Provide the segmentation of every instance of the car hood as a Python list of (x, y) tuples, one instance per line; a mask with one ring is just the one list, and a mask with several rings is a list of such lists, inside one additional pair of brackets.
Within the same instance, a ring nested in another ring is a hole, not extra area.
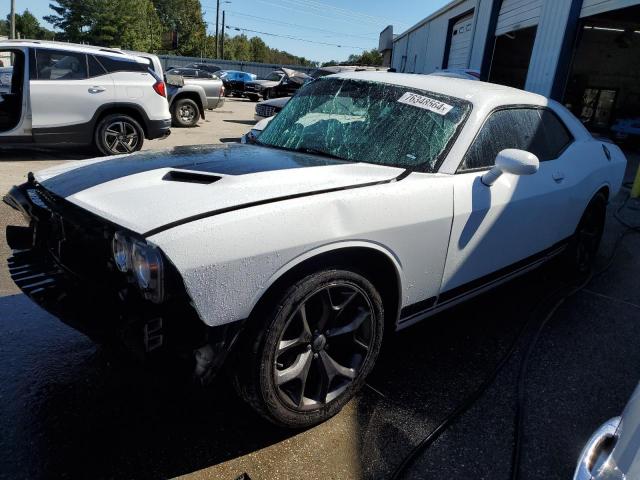
[(279, 82), (281, 81), (263, 80), (255, 80), (247, 82), (246, 81), (246, 85), (259, 85), (265, 87), (272, 87), (276, 86), (281, 83)]
[(403, 169), (360, 163), (346, 162), (325, 157), (252, 145), (231, 144), (187, 147), (69, 163), (38, 172), (35, 177), (42, 187), (76, 205), (132, 231), (148, 236), (176, 225), (201, 218), (272, 202), (285, 201), (302, 196), (390, 181), (402, 173)]
[(259, 105), (263, 105), (272, 106), (278, 108), (282, 108), (289, 102), (292, 97), (280, 97), (272, 99), (266, 100), (265, 100), (259, 103)]

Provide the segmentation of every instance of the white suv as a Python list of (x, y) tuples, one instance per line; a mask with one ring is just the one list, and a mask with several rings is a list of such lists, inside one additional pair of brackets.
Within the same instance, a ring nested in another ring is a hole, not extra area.
[(10, 54), (13, 66), (9, 92), (0, 92), (0, 145), (33, 143), (38, 144), (58, 144), (63, 143), (93, 145), (104, 155), (122, 154), (140, 150), (145, 139), (163, 138), (170, 133), (171, 118), (166, 97), (166, 88), (161, 77), (151, 69), (149, 60), (118, 50), (53, 42), (21, 40), (0, 42), (0, 53)]

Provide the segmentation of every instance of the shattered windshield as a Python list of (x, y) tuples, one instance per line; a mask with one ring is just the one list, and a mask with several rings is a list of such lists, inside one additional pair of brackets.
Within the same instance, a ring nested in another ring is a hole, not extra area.
[(326, 155), (350, 161), (379, 164), (428, 172), (435, 171), (470, 111), (472, 105), (464, 100), (412, 88), (367, 81), (326, 77), (314, 81), (299, 91), (261, 133), (259, 143), (267, 146)]

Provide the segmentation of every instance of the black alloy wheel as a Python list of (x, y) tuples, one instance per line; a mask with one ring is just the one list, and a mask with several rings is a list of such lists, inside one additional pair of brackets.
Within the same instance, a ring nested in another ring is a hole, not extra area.
[(603, 193), (598, 193), (591, 201), (587, 207), (581, 219), (568, 249), (568, 260), (574, 269), (579, 273), (587, 273), (591, 268), (595, 260), (603, 233), (606, 217), (606, 198)]
[(297, 428), (306, 427), (328, 419), (340, 410), (363, 384), (379, 353), (384, 323), (381, 297), (369, 281), (355, 272), (335, 270), (313, 274), (297, 283), (286, 292), (271, 318), (269, 325), (263, 324), (260, 330), (260, 320), (269, 322), (266, 318), (253, 319), (257, 333), (248, 334), (249, 344), (244, 351), (249, 355), (240, 361), (248, 363), (236, 373), (236, 386), (241, 396), (261, 414), (277, 425)]
[(94, 142), (101, 154), (106, 155), (113, 155), (133, 153), (141, 149), (144, 141), (144, 132), (138, 122), (128, 115), (116, 114), (106, 116), (101, 120), (96, 128)]

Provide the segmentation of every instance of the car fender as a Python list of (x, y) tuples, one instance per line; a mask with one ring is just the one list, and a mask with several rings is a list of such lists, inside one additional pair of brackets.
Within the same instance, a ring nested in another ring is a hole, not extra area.
[(347, 248), (362, 248), (374, 250), (381, 253), (391, 261), (394, 266), (398, 288), (398, 292), (399, 298), (402, 298), (404, 279), (401, 261), (393, 252), (390, 248), (385, 245), (373, 241), (363, 240), (347, 240), (328, 243), (318, 247), (313, 248), (303, 253), (292, 259), (276, 271), (264, 284), (262, 289), (256, 293), (251, 303), (251, 310), (253, 310), (264, 294), (284, 275), (300, 264), (326, 253)]

